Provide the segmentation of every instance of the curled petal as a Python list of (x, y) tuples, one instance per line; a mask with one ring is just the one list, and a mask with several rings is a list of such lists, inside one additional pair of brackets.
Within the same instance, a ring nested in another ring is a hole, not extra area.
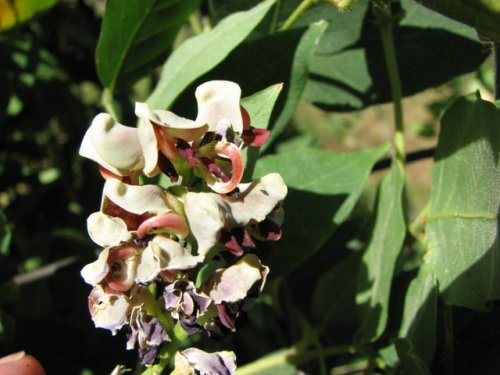
[(234, 265), (226, 269), (214, 272), (206, 282), (202, 288), (212, 299), (216, 305), (224, 302), (229, 303), (237, 302), (243, 300), (249, 293), (256, 284), (260, 293), (264, 285), (269, 269), (261, 263), (257, 256), (253, 254), (247, 254)]
[(88, 299), (89, 310), (96, 327), (108, 329), (114, 334), (124, 325), (126, 324), (130, 306), (129, 300), (126, 296), (106, 293), (100, 286), (96, 286), (91, 292)]
[(144, 166), (143, 171), (146, 175), (151, 177), (156, 175), (159, 173), (158, 164), (158, 147), (156, 135), (153, 126), (150, 122), (146, 120), (140, 119), (138, 123), (138, 133), (140, 142), (143, 150), (144, 160)]
[(166, 133), (163, 128), (153, 123), (153, 128), (157, 142), (157, 146), (160, 151), (170, 160), (175, 160), (179, 157), (179, 153), (176, 148), (176, 143), (174, 139), (169, 137)]
[(231, 206), (232, 219), (234, 220), (233, 226), (245, 225), (251, 221), (256, 222), (261, 222), (283, 201), (287, 193), (287, 187), (279, 174), (275, 173), (271, 173), (251, 183), (238, 185), (240, 192), (236, 198), (228, 197), (224, 198)]
[(164, 230), (177, 236), (183, 238), (187, 237), (189, 230), (185, 220), (183, 217), (173, 212), (170, 212), (165, 214), (155, 216), (150, 218), (146, 220), (141, 224), (137, 230), (137, 234), (139, 238), (143, 237), (151, 231), (154, 230)]
[[(234, 196), (226, 196), (210, 193), (187, 193), (184, 198), (184, 207), (191, 231), (197, 240), (199, 254), (206, 254), (221, 238), (221, 233), (226, 232), (230, 233), (232, 229), (262, 222), (270, 215), (278, 226), (282, 222), (282, 211), (279, 207), (287, 193), (287, 187), (279, 174), (269, 174), (249, 184), (238, 184), (239, 193)], [(276, 210), (279, 214), (275, 218), (273, 214)], [(231, 238), (225, 238), (225, 243)]]
[(134, 284), (137, 265), (137, 259), (138, 255), (137, 250), (131, 247), (124, 247), (126, 248), (112, 249), (109, 254), (107, 261), (111, 270), (105, 278), (105, 281), (108, 287), (117, 292), (127, 292)]
[(246, 129), (242, 132), (241, 137), (245, 144), (256, 147), (260, 146), (265, 143), (270, 134), (269, 130), (250, 127), (249, 129)]
[(243, 176), (244, 168), (243, 163), (243, 159), (240, 151), (238, 147), (232, 143), (218, 142), (215, 147), (215, 151), (220, 155), (230, 158), (232, 166), (232, 175), (230, 181), (226, 182), (217, 182), (209, 186), (214, 190), (214, 191), (221, 194), (225, 194), (233, 191), (240, 182)]
[(163, 236), (157, 235), (149, 242), (148, 246), (144, 251), (137, 269), (136, 281), (140, 283), (148, 283), (155, 279), (161, 272), (171, 270), (184, 270), (193, 268), (204, 259), (202, 256), (192, 256), (190, 252), (179, 243)]
[(195, 374), (206, 375), (234, 375), (236, 370), (236, 358), (233, 352), (227, 351), (208, 353), (195, 348), (189, 348), (179, 353), (176, 353), (175, 358), (175, 368), (172, 374), (175, 375), (191, 375)]
[(90, 127), (87, 131), (82, 142), (80, 149), (79, 154), (96, 162), (116, 175), (125, 176), (142, 169), (144, 165), (142, 150), (138, 134), (137, 129), (125, 126), (114, 121), (111, 116), (105, 113), (101, 113), (95, 117)]
[(106, 248), (100, 252), (97, 260), (85, 266), (81, 271), (81, 275), (85, 282), (91, 285), (96, 285), (102, 281), (106, 276), (109, 272), (110, 268), (108, 264), (109, 248)]
[(94, 242), (103, 247), (116, 246), (122, 242), (129, 241), (133, 235), (127, 230), (127, 225), (121, 218), (109, 216), (101, 212), (97, 212), (90, 215), (87, 220), (87, 227), (89, 235)]
[(196, 119), (196, 123), (208, 124), (210, 131), (215, 131), (219, 122), (223, 119), (228, 119), (236, 133), (241, 133), (243, 129), (243, 121), (240, 106), (241, 89), (236, 83), (228, 81), (209, 81), (197, 87), (195, 94), (198, 105), (198, 114)]
[(127, 211), (139, 215), (146, 213), (162, 213), (170, 211), (166, 203), (165, 193), (163, 189), (156, 185), (129, 185), (117, 180), (110, 179), (106, 181), (104, 188), (104, 195), (117, 205)]

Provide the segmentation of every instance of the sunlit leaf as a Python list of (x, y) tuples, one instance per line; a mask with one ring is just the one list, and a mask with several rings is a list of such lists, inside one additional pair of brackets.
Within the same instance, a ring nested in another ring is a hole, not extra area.
[(165, 64), (162, 71), (160, 81), (147, 101), (152, 108), (169, 108), (177, 97), (189, 84), (221, 62), (234, 48), (239, 45), (258, 24), (274, 4), (275, 0), (266, 0), (250, 10), (233, 14), (224, 19), (211, 30), (188, 40), (175, 50)]
[(480, 99), (475, 95), (469, 95), (458, 100), (448, 109), (442, 119), (442, 127), (432, 173), (432, 187), (427, 229), (429, 247), (428, 262), (434, 270), (445, 303), (474, 309), (485, 310), (487, 301), (500, 298), (500, 249), (498, 237), (498, 226), (500, 171), (499, 165), (500, 145), (500, 110), (491, 103)]
[(319, 39), (326, 29), (328, 23), (324, 21), (311, 24), (302, 37), (298, 45), (293, 58), (292, 67), (290, 74), (289, 86), (286, 92), (286, 101), (278, 117), (273, 124), (273, 130), (267, 142), (263, 145), (262, 150), (264, 150), (282, 133), (292, 116), (301, 97), (306, 85), (309, 73), (309, 62), (319, 42)]
[(362, 326), (361, 331), (364, 339), (368, 341), (376, 340), (384, 332), (387, 321), (389, 306), (389, 299), (396, 261), (402, 247), (406, 231), (403, 209), (404, 172), (401, 166), (397, 161), (393, 160), (391, 170), (382, 180), (378, 194), (375, 223), (368, 246), (363, 255), (361, 267), (358, 274), (358, 292), (356, 299)]
[[(280, 83), (269, 87), (241, 100), (241, 105), (245, 108), (249, 115), (250, 119), (250, 125), (256, 128), (263, 129), (267, 129), (269, 125), (269, 121), (276, 101), (284, 85)], [(253, 169), (259, 153), (259, 148), (255, 147), (247, 147), (242, 152), (246, 161), (244, 180), (249, 180), (253, 173)]]
[(273, 271), (273, 275), (289, 272), (299, 265), (306, 259), (317, 251), (339, 225), (348, 217), (360, 195), (374, 163), (387, 151), (388, 145), (383, 145), (376, 148), (350, 153), (336, 153), (318, 149), (302, 149), (298, 152), (287, 153), (260, 158), (257, 163), (254, 176), (256, 178), (271, 172), (277, 172), (282, 175), (290, 191), (284, 203), (285, 215), (285, 221), (283, 227), (283, 237), (275, 244), (273, 253), (267, 261)]
[(240, 367), (236, 370), (236, 375), (292, 375), (297, 373), (297, 370), (291, 362), (290, 357), (297, 353), (292, 349), (282, 349), (260, 358), (253, 362)]
[(56, 4), (58, 0), (0, 0), (0, 30), (6, 30), (12, 28), (18, 24), (29, 20), (37, 14), (50, 8)]
[[(327, 110), (347, 110), (360, 109), (372, 104), (391, 100), (390, 87), (385, 69), (383, 51), (379, 30), (367, 0), (358, 0), (349, 12), (326, 11), (328, 3), (313, 9), (309, 15), (309, 20), (325, 16), (331, 25), (324, 34), (310, 65), (310, 78), (304, 94), (305, 98)], [(403, 94), (406, 96), (443, 83), (458, 75), (477, 69), (487, 56), (482, 51), (474, 30), (464, 25), (428, 10), (411, 0), (403, 0), (402, 5), (404, 12), (402, 21), (394, 27), (394, 42), (402, 84)]]
[(103, 85), (113, 91), (127, 88), (137, 80), (149, 72), (163, 61), (171, 47), (177, 33), (188, 17), (199, 6), (200, 0), (107, 0), (100, 36), (96, 51), (96, 62), (97, 72)]

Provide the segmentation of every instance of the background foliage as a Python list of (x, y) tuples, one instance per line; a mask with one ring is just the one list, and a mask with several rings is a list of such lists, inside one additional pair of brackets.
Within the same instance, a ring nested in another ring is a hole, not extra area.
[[(422, 1), (439, 12), (455, 8), (452, 19), (409, 0), (402, 0), (380, 10), (367, 0), (357, 0), (349, 10), (340, 11), (329, 1), (269, 0), (209, 1), (187, 0), (85, 0), (37, 1), (5, 0), (0, 2), (0, 354), (24, 349), (38, 357), (50, 374), (108, 374), (117, 362), (135, 368), (135, 353), (125, 351), (124, 339), (94, 328), (85, 306), (88, 290), (78, 274), (81, 267), (94, 257), (94, 246), (86, 235), (85, 218), (98, 208), (102, 181), (92, 164), (76, 155), (80, 141), (93, 116), (105, 109), (125, 124), (133, 125), (133, 101), (146, 101), (155, 108), (169, 108), (186, 117), (194, 115), (193, 100), (195, 86), (210, 79), (228, 79), (240, 84), (255, 127), (268, 126), (273, 132), (246, 178), (279, 171), (289, 187), (283, 236), (267, 260), (272, 277), (241, 330), (218, 345), (236, 351), (241, 374), (295, 374), (297, 367), (310, 374), (385, 373), (496, 373), (499, 368), (500, 320), (498, 301), (500, 294), (498, 227), (499, 198), (500, 110), (492, 95), (495, 81), (488, 46), (500, 40), (499, 14), (493, 3), (465, 9), (465, 1)], [(264, 110), (252, 107), (254, 92), (273, 103), (278, 89), (260, 91), (279, 82), (284, 84), (269, 122)], [(426, 95), (431, 119), (408, 106), (401, 107), (401, 98), (422, 92)], [(412, 170), (412, 160), (426, 157), (433, 160), (431, 183), (425, 183), (425, 169)], [(415, 194), (415, 185), (431, 189), (422, 199)], [(460, 12), (479, 14), (472, 21)], [(440, 86), (436, 96), (427, 89)], [(480, 29), (482, 43), (473, 27)]]

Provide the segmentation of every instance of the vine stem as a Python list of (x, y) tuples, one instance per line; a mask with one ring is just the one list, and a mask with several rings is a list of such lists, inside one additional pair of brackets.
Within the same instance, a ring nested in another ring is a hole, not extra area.
[(384, 8), (374, 7), (374, 13), (378, 20), (382, 41), (386, 65), (394, 108), (395, 126), (394, 142), (396, 154), (395, 159), (404, 167), (405, 161), (405, 153), (404, 132), (403, 119), (402, 96), (402, 91), (401, 84), (395, 50), (394, 42), (393, 29), (394, 18), (389, 6)]
[(315, 0), (303, 0), (292, 13), (285, 21), (282, 25), (279, 30), (280, 31), (288, 30), (311, 5), (315, 3)]

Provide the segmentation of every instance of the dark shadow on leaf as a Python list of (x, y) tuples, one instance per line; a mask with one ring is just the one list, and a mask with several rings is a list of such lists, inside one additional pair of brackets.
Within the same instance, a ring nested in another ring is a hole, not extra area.
[[(406, 26), (395, 26), (393, 31), (396, 55), (404, 97), (412, 95), (428, 88), (440, 85), (459, 75), (470, 72), (478, 68), (486, 58), (488, 54), (482, 52), (481, 44), (466, 38), (441, 29), (421, 28)], [(338, 91), (338, 96), (326, 102), (322, 102), (319, 96), (316, 103), (314, 94), (310, 99), (323, 109), (333, 111), (355, 110), (379, 103), (383, 103), (391, 100), (391, 95), (382, 43), (379, 29), (371, 11), (366, 11), (361, 37), (357, 43), (331, 56), (339, 57), (343, 54), (359, 49), (363, 50), (365, 54), (366, 68), (363, 60), (356, 61), (360, 69), (350, 68), (348, 76), (343, 68), (342, 75), (336, 76), (337, 71), (327, 67), (328, 59), (318, 64), (332, 73), (328, 76), (317, 71), (311, 77), (311, 81), (326, 83), (332, 93)], [(339, 82), (356, 82), (360, 71), (367, 69), (371, 83), (364, 94), (355, 88), (349, 88), (348, 84)], [(346, 104), (340, 101), (342, 97), (341, 93), (360, 99), (360, 105)], [(320, 54), (323, 60), (326, 54)]]
[(287, 197), (284, 202), (285, 218), (283, 228), (283, 236), (276, 244), (272, 253), (267, 262), (271, 269), (273, 276), (281, 275), (297, 267), (318, 250), (321, 246), (330, 236), (337, 227), (333, 220), (333, 216), (347, 197), (347, 194), (331, 195), (322, 195), (293, 189), (289, 189)]

